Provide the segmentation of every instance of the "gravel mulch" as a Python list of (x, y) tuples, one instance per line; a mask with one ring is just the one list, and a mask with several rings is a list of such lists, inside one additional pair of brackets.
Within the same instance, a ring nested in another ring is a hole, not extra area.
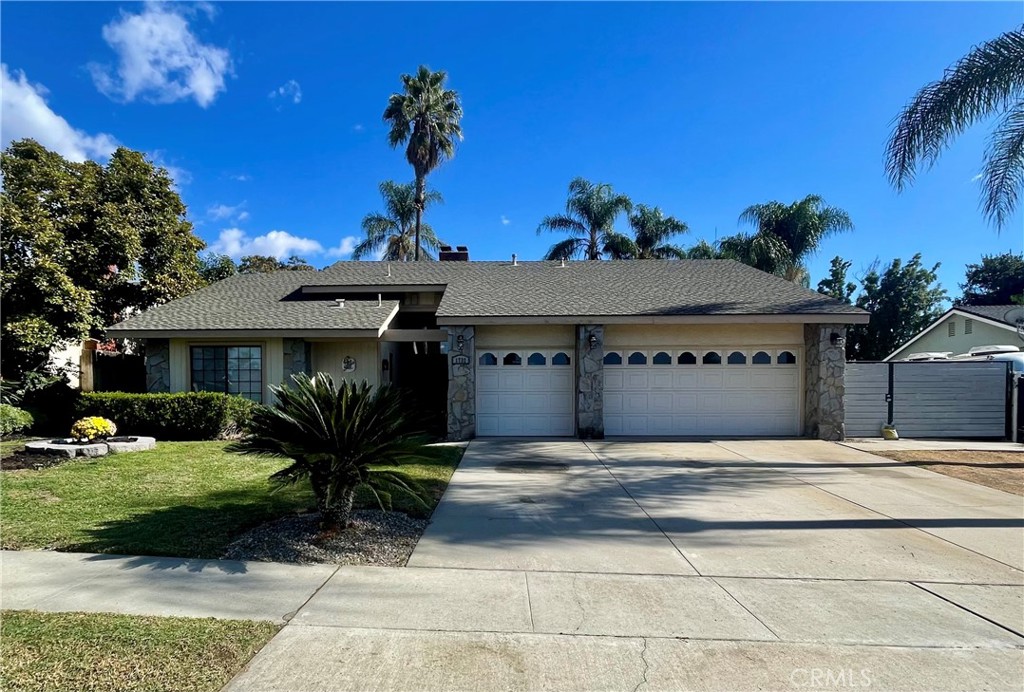
[(354, 511), (349, 527), (344, 531), (335, 535), (323, 536), (318, 529), (319, 515), (315, 513), (283, 518), (260, 526), (248, 532), (230, 544), (223, 555), (223, 559), (312, 564), (325, 563), (347, 565), (404, 566), (429, 521), (412, 518), (403, 513), (374, 510)]

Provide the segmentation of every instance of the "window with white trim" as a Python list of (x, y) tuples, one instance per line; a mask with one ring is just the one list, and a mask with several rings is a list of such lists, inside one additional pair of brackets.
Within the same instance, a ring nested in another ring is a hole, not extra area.
[(196, 391), (218, 392), (237, 395), (257, 402), (262, 402), (262, 348), (258, 346), (204, 346), (190, 347), (190, 360), (191, 390)]

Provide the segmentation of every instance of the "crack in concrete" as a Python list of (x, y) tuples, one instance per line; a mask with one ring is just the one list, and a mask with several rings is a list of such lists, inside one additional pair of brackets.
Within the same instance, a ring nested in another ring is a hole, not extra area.
[(644, 665), (641, 679), (633, 689), (632, 692), (638, 692), (641, 686), (644, 686), (648, 684), (648, 674), (650, 666), (649, 662), (646, 657), (648, 646), (648, 641), (646, 637), (642, 637), (643, 647), (640, 653), (640, 658)]
[(575, 628), (574, 632), (579, 632), (585, 622), (587, 617), (586, 612), (577, 589), (577, 582), (579, 574), (574, 572), (572, 582), (572, 590), (575, 603), (580, 612), (580, 620)]

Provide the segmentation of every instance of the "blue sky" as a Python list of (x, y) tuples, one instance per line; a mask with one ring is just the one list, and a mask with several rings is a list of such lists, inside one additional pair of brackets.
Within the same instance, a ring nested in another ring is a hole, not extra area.
[(1024, 218), (1020, 213), (998, 234), (980, 217), (977, 181), (987, 129), (971, 129), (911, 189), (898, 196), (884, 178), (883, 151), (891, 120), (910, 96), (973, 46), (1024, 22), (1021, 3), (709, 4), (501, 4), (226, 3), (216, 4), (6, 3), (2, 15), (3, 141), (30, 135), (70, 157), (102, 159), (116, 142), (147, 152), (174, 173), (198, 234), (217, 250), (304, 255), (320, 267), (346, 254), (366, 213), (380, 210), (379, 181), (412, 179), (402, 152), (389, 149), (380, 114), (400, 75), (423, 63), (447, 71), (463, 102), (465, 142), (430, 181), (447, 202), (429, 212), (429, 220), (446, 242), (469, 245), (473, 259), (538, 258), (557, 237), (535, 234), (539, 219), (564, 207), (566, 185), (575, 175), (612, 184), (638, 202), (657, 205), (687, 222), (692, 230), (684, 244), (735, 232), (744, 206), (774, 199), (789, 202), (814, 192), (851, 213), (857, 230), (828, 240), (811, 265), (814, 284), (824, 275), (832, 255), (843, 255), (860, 272), (873, 262), (922, 252), (927, 263), (942, 262), (942, 284), (956, 296), (964, 265), (987, 253), (1023, 250)]

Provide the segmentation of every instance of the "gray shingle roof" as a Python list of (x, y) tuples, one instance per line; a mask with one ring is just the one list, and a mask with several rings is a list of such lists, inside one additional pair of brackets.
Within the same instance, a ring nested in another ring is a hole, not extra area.
[(297, 292), (305, 282), (298, 275), (314, 276), (314, 272), (281, 271), (268, 274), (236, 275), (169, 303), (154, 307), (109, 328), (108, 334), (115, 337), (122, 331), (223, 331), (227, 330), (266, 331), (355, 330), (378, 330), (399, 305), (397, 300), (385, 300), (379, 307), (377, 301), (345, 301), (344, 309), (338, 307), (335, 299), (304, 300)]
[(215, 329), (366, 329), (382, 313), (374, 301), (357, 305), (351, 300), (343, 311), (327, 307), (333, 300), (303, 300), (303, 287), (366, 287), (368, 291), (399, 291), (408, 286), (441, 287), (445, 292), (436, 313), (440, 321), (459, 318), (542, 317), (566, 318), (597, 317), (727, 315), (735, 316), (786, 315), (836, 316), (837, 320), (863, 321), (867, 313), (795, 284), (730, 260), (571, 261), (564, 267), (558, 262), (443, 262), (398, 263), (341, 261), (318, 272), (279, 271), (274, 273), (235, 276), (186, 297), (152, 309), (112, 327), (110, 331), (149, 329), (174, 330)]
[(1015, 308), (1022, 307), (1017, 305), (1008, 304), (1004, 305), (978, 306), (953, 306), (958, 310), (965, 313), (976, 315), (1014, 327), (1014, 323), (1006, 319), (1007, 312)]

